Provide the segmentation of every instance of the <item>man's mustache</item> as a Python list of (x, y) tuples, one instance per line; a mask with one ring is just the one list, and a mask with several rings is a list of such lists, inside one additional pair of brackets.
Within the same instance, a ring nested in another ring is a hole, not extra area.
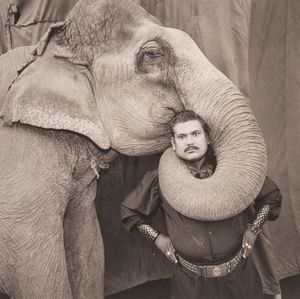
[(187, 146), (189, 147), (185, 148), (184, 152), (186, 152), (190, 150), (196, 150), (200, 149), (196, 146), (190, 145), (192, 146)]

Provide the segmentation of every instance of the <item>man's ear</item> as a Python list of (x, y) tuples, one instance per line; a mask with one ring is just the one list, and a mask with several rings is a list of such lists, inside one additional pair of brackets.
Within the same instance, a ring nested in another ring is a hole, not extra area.
[(205, 136), (207, 141), (207, 145), (208, 145), (212, 142), (210, 142), (210, 138), (205, 132)]
[(172, 135), (171, 140), (172, 148), (175, 152), (176, 149), (174, 137)]
[(62, 58), (58, 58), (46, 56), (40, 56), (25, 69), (18, 77), (12, 85), (6, 96), (6, 98), (1, 110), (0, 115), (4, 120), (5, 123), (19, 122), (42, 128), (74, 131), (88, 137), (98, 145), (101, 149), (108, 149), (110, 146), (110, 141), (105, 131), (99, 116), (98, 109), (94, 96), (92, 79), (89, 71), (86, 67), (76, 65)]

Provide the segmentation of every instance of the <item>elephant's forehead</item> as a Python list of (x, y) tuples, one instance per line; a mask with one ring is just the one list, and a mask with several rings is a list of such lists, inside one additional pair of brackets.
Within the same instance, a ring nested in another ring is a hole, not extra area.
[[(148, 41), (159, 38), (166, 42), (178, 52), (180, 56), (193, 56), (192, 52), (199, 54), (199, 49), (192, 39), (188, 35), (182, 31), (161, 26), (159, 21), (142, 8), (131, 1), (115, 1), (80, 1), (73, 9), (68, 17), (67, 22), (68, 23), (66, 37), (72, 41), (74, 34), (78, 33), (80, 37), (79, 43), (89, 44), (95, 47), (95, 54), (102, 55), (106, 53), (118, 51), (118, 52), (135, 51), (136, 54), (142, 45)], [(95, 34), (85, 34), (87, 31)]]
[(137, 26), (135, 28), (128, 24), (128, 30), (131, 30), (133, 34), (128, 41), (134, 44), (141, 44), (150, 40), (157, 38), (163, 40), (168, 43), (176, 49), (188, 50), (189, 51), (197, 49), (199, 50), (196, 44), (190, 36), (184, 32), (180, 30), (173, 28), (165, 27), (155, 23), (150, 20), (146, 19)]
[(67, 20), (68, 26), (72, 27), (72, 31), (81, 33), (90, 32), (95, 32), (99, 38), (103, 37), (101, 33), (103, 33), (108, 43), (117, 38), (125, 40), (130, 38), (131, 33), (135, 31), (143, 22), (147, 20), (153, 23), (158, 23), (160, 22), (141, 7), (137, 5), (132, 1), (119, 1), (115, 0), (103, 1), (84, 0), (78, 2), (68, 15)]

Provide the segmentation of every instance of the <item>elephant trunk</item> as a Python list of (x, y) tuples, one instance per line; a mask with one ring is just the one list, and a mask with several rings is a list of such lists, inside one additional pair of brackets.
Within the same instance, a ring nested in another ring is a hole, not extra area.
[(185, 86), (184, 90), (180, 90), (185, 108), (193, 110), (205, 119), (211, 128), (211, 144), (216, 154), (217, 160), (217, 166), (213, 175), (209, 178), (200, 180), (193, 177), (182, 161), (181, 161), (170, 148), (162, 155), (159, 167), (159, 180), (162, 193), (171, 206), (176, 210), (186, 216), (197, 220), (214, 221), (229, 218), (239, 213), (251, 204), (260, 191), (265, 178), (267, 165), (266, 148), (261, 131), (246, 99), (228, 78), (227, 78), (207, 61), (201, 61), (201, 69), (194, 64), (193, 74), (197, 73), (197, 83), (191, 78), (184, 78), (184, 76), (177, 76), (178, 86)]

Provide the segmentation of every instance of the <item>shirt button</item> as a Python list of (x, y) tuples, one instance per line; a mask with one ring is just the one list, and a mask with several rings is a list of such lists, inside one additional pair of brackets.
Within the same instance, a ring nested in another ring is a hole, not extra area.
[(212, 232), (210, 231), (207, 233), (210, 235), (212, 235)]

